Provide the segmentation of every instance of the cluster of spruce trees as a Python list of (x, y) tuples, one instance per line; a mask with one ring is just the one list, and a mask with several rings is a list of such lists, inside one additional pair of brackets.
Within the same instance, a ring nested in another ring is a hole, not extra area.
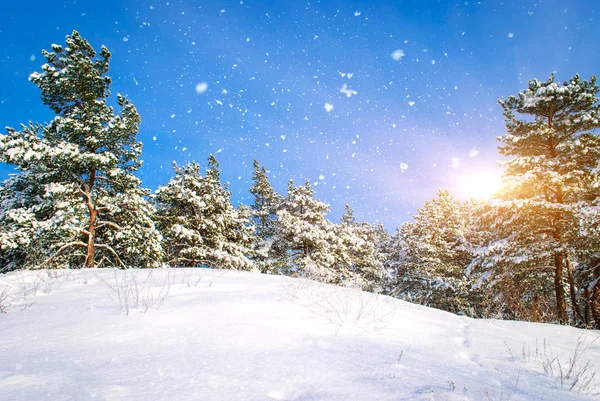
[(278, 195), (269, 183), (266, 170), (256, 162), (251, 191), (256, 200), (252, 207), (234, 207), (227, 186), (221, 183), (218, 161), (211, 154), (205, 171), (196, 163), (174, 167), (174, 177), (154, 194), (143, 188), (134, 173), (141, 165), (141, 143), (136, 140), (140, 118), (135, 107), (123, 96), (117, 95), (118, 112), (108, 105), (110, 80), (107, 74), (111, 55), (104, 46), (98, 54), (79, 33), (74, 32), (66, 39), (66, 46), (52, 45), (52, 51), (43, 51), (47, 61), (41, 73), (33, 73), (29, 78), (41, 91), (42, 102), (55, 112), (56, 116), (50, 123), (22, 125), (20, 130), (8, 129), (7, 135), (0, 135), (0, 161), (16, 166), (17, 172), (0, 185), (0, 272), (20, 268), (87, 267), (113, 266), (124, 267), (193, 266), (264, 271), (272, 273), (305, 275), (331, 283), (351, 283), (365, 289), (376, 290), (384, 280), (383, 256), (376, 249), (377, 237), (384, 229), (355, 222), (350, 208), (339, 225), (326, 219), (329, 206), (315, 199), (309, 184), (297, 186), (291, 180), (287, 196)]
[(210, 155), (205, 171), (196, 163), (174, 167), (174, 177), (152, 195), (134, 174), (140, 166), (141, 144), (136, 140), (140, 118), (134, 106), (122, 95), (117, 95), (118, 112), (108, 105), (110, 80), (107, 74), (111, 54), (104, 46), (98, 54), (76, 31), (66, 39), (66, 46), (55, 45), (43, 53), (47, 61), (41, 72), (32, 74), (29, 79), (40, 88), (42, 100), (57, 116), (47, 124), (30, 123), (0, 136), (0, 161), (16, 166), (17, 172), (0, 185), (0, 272), (19, 268), (203, 266), (305, 276), (330, 283), (355, 286), (469, 316), (549, 321), (600, 327), (600, 140), (596, 132), (600, 125), (599, 87), (594, 76), (588, 82), (576, 76), (560, 85), (551, 77), (547, 82), (531, 81), (527, 90), (502, 102), (508, 133), (501, 138), (501, 154), (507, 157), (503, 189), (490, 201), (457, 202), (448, 191), (439, 191), (436, 198), (425, 203), (414, 218), (390, 236), (383, 227), (356, 221), (349, 206), (337, 225), (326, 218), (330, 206), (316, 199), (308, 181), (302, 186), (290, 181), (286, 195), (277, 194), (269, 182), (266, 169), (255, 161), (251, 192), (255, 199), (253, 205), (234, 207), (228, 187), (221, 182), (218, 161)]
[(403, 297), (451, 311), (481, 317), (492, 317), (563, 323), (600, 328), (600, 196), (600, 115), (599, 88), (595, 75), (587, 82), (577, 75), (562, 84), (555, 81), (553, 75), (545, 82), (531, 80), (527, 89), (500, 102), (504, 112), (507, 133), (500, 138), (500, 153), (506, 157), (502, 188), (492, 199), (485, 201), (456, 202), (447, 191), (440, 191), (437, 198), (426, 203), (411, 222), (404, 224), (395, 235), (398, 257), (393, 268), (396, 279), (391, 291)]

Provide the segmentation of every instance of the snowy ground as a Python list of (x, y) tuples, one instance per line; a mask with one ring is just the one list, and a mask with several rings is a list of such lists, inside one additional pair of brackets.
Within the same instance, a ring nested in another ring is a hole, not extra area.
[(598, 333), (551, 325), (488, 320), (474, 320), (380, 296), (296, 279), (238, 272), (201, 269), (117, 270), (14, 272), (0, 276), (0, 307), (8, 310), (0, 316), (0, 400), (282, 400), (557, 400), (592, 399), (600, 390), (593, 376), (600, 367), (600, 344)]

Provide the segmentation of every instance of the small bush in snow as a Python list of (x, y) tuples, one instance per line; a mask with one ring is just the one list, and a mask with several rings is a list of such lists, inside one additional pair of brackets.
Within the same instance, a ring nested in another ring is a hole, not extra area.
[(157, 280), (152, 270), (146, 273), (138, 270), (120, 270), (114, 269), (114, 280), (109, 282), (99, 277), (110, 290), (109, 295), (112, 300), (127, 316), (132, 309), (141, 310), (144, 314), (151, 308), (158, 309), (169, 295), (172, 283), (172, 275), (170, 269), (163, 280)]
[(0, 313), (7, 313), (11, 305), (11, 297), (9, 293), (9, 286), (4, 285), (0, 285)]
[(553, 355), (551, 351), (549, 343), (544, 342), (543, 352), (540, 356), (540, 363), (543, 369), (544, 373), (554, 378), (554, 382), (556, 387), (567, 391), (589, 395), (598, 395), (598, 385), (596, 382), (596, 370), (589, 360), (585, 360), (584, 356), (594, 341), (587, 343), (585, 335), (581, 333), (574, 348), (571, 352), (566, 360), (561, 360), (559, 355)]

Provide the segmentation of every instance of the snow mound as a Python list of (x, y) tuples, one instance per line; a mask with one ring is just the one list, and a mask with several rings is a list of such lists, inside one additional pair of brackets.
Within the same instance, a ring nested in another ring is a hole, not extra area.
[(227, 400), (539, 400), (593, 399), (599, 391), (593, 376), (600, 364), (599, 333), (555, 325), (489, 320), (475, 320), (381, 296), (299, 279), (253, 273), (204, 269), (116, 270), (111, 269), (14, 272), (0, 276), (0, 317), (0, 400)]

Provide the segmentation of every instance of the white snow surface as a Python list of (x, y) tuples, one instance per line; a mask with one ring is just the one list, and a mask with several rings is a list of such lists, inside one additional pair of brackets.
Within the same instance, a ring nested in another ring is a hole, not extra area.
[(73, 270), (13, 272), (0, 276), (0, 303), (8, 312), (0, 314), (0, 400), (284, 400), (297, 401), (338, 400), (590, 400), (598, 390), (593, 382), (582, 394), (554, 374), (544, 371), (544, 362), (556, 358), (566, 368), (578, 342), (584, 352), (576, 366), (590, 364), (579, 379), (586, 379), (600, 367), (598, 332), (545, 324), (491, 320), (476, 320), (386, 297), (300, 279), (254, 273), (205, 269), (173, 269), (141, 270), (86, 269)]

